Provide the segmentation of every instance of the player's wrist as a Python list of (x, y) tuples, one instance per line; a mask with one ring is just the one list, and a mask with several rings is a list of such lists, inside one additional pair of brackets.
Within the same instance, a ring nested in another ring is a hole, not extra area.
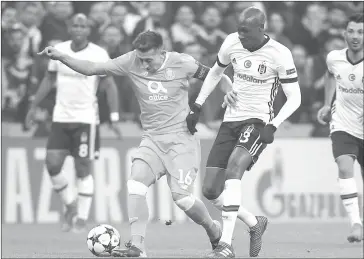
[(273, 126), (275, 130), (277, 130), (280, 124), (278, 121), (273, 120), (266, 125), (269, 125)]
[(201, 111), (202, 105), (198, 104), (199, 103), (194, 103), (191, 108), (192, 111), (194, 112), (198, 112), (199, 113)]
[(117, 112), (114, 112), (110, 113), (110, 118), (112, 122), (116, 122), (119, 121), (120, 117), (119, 118), (119, 113)]

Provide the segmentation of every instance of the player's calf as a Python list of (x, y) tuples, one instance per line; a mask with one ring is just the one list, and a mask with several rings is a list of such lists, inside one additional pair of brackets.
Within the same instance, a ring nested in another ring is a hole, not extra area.
[(359, 205), (357, 187), (356, 182), (354, 178), (354, 170), (353, 168), (354, 160), (351, 156), (347, 155), (343, 155), (338, 157), (337, 157), (336, 161), (338, 166), (339, 172), (339, 177), (338, 182), (340, 190), (341, 199), (351, 221), (351, 225), (358, 224), (362, 225), (360, 217)]
[(209, 238), (213, 248), (217, 245), (221, 237), (221, 227), (218, 221), (213, 221), (208, 211), (203, 202), (191, 194), (189, 195), (184, 195), (176, 193), (172, 193), (173, 200), (174, 200), (176, 205), (184, 211), (189, 218), (190, 218), (196, 223), (204, 228)]
[(91, 171), (92, 169), (92, 160), (85, 158), (81, 158), (77, 157), (79, 158), (75, 158), (75, 166), (77, 178), (77, 188), (78, 192), (77, 207), (77, 219), (76, 223), (74, 227), (75, 232), (84, 232), (86, 229), (86, 222), (88, 219), (91, 207), (93, 197), (94, 193), (94, 181), (93, 176)]
[(64, 215), (64, 221), (62, 225), (62, 231), (70, 231), (72, 227), (74, 218), (77, 214), (77, 209), (76, 198), (73, 193), (68, 183), (65, 173), (61, 171), (63, 164), (65, 159), (69, 152), (65, 150), (47, 150), (46, 161), (45, 160), (47, 170), (50, 176), (51, 181), (54, 189), (59, 195), (63, 204), (65, 205), (66, 209)]

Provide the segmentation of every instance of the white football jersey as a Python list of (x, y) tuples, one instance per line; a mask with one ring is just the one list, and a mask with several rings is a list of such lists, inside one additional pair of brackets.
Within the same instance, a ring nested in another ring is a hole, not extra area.
[(254, 51), (250, 51), (244, 48), (238, 36), (237, 31), (227, 36), (218, 53), (218, 64), (223, 67), (232, 64), (234, 72), (233, 90), (237, 91), (237, 104), (236, 108), (228, 107), (225, 112), (224, 121), (241, 121), (254, 118), (261, 119), (266, 123), (274, 119), (273, 102), (278, 91), (278, 86), (282, 83), (292, 83), (298, 81), (296, 69), (290, 50), (285, 46), (270, 38), (266, 35), (266, 39), (262, 45), (257, 47)]
[(344, 131), (358, 138), (363, 139), (363, 92), (364, 94), (363, 85), (364, 80), (363, 73), (363, 59), (354, 64), (350, 61), (347, 55), (347, 48), (340, 50), (335, 50), (329, 53), (326, 61), (329, 72), (335, 77), (336, 85), (336, 92), (333, 100), (331, 114), (332, 112), (332, 119), (330, 125), (330, 132), (340, 131)]
[[(59, 61), (50, 60), (48, 67), (48, 71), (53, 72), (57, 72), (56, 87), (57, 87), (56, 102), (53, 114), (53, 121), (70, 123), (72, 122), (94, 124), (99, 123), (98, 108), (98, 103), (96, 93), (99, 82), (99, 76), (85, 76), (71, 69)], [(56, 49), (74, 58), (82, 60), (86, 60), (94, 62), (105, 62), (110, 59), (108, 53), (102, 48), (90, 42), (87, 47), (81, 51), (75, 52), (71, 49), (71, 40), (54, 45)]]

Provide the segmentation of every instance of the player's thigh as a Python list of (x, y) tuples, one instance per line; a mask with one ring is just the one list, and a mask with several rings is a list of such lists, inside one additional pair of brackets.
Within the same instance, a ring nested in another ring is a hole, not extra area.
[(353, 166), (355, 158), (359, 158), (360, 153), (359, 150), (359, 146), (357, 141), (354, 137), (347, 133), (342, 131), (338, 131), (331, 134), (332, 146), (333, 155), (336, 163), (337, 163), (339, 171), (339, 178), (349, 178), (353, 177)]
[(140, 182), (147, 186), (149, 186), (154, 183), (158, 179), (165, 174), (165, 168), (158, 153), (158, 151), (152, 142), (148, 139), (144, 139), (136, 152), (132, 157), (132, 166), (130, 179)]
[(257, 161), (260, 155), (267, 145), (260, 141), (260, 130), (262, 130), (265, 125), (258, 123), (248, 123), (243, 126), (240, 131), (239, 136), (234, 149), (229, 159), (227, 172), (233, 175), (234, 178), (240, 179), (246, 170), (250, 170)]
[(223, 122), (221, 125), (215, 140), (209, 154), (206, 166), (206, 171), (203, 183), (203, 192), (209, 193), (212, 191), (216, 191), (221, 193), (223, 190), (226, 177), (226, 169), (228, 164), (229, 158), (231, 154), (234, 149), (237, 137), (233, 130), (229, 127), (229, 123)]
[(200, 144), (198, 140), (193, 136), (191, 136), (192, 140), (186, 144), (185, 142), (186, 148), (178, 152), (173, 158), (169, 158), (172, 160), (172, 166), (169, 168), (167, 168), (167, 181), (169, 186), (172, 193), (172, 197), (176, 200), (182, 197), (193, 193), (194, 185), (197, 175), (199, 171), (200, 163)]
[(71, 140), (67, 132), (67, 123), (59, 123), (55, 122), (57, 123), (52, 123), (50, 135), (48, 139), (46, 149), (47, 149), (45, 162), (48, 171), (51, 176), (58, 174), (61, 170), (63, 166), (66, 157), (70, 154), (71, 144)]
[(91, 160), (97, 159), (99, 155), (100, 143), (99, 125), (95, 124), (77, 123), (73, 123), (70, 131), (72, 136), (72, 146), (71, 153), (73, 157), (77, 159), (80, 158), (80, 161), (84, 161), (88, 159)]

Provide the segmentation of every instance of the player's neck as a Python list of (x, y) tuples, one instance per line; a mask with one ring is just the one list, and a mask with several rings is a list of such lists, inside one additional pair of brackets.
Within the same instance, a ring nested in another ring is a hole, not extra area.
[(72, 40), (71, 47), (72, 51), (77, 52), (78, 52), (84, 49), (88, 46), (89, 42), (87, 41), (82, 42), (78, 43), (77, 43), (73, 41)]
[(362, 59), (363, 61), (363, 51), (361, 51), (355, 52), (349, 49), (348, 49), (346, 53), (348, 61), (353, 64), (355, 64), (361, 61)]

